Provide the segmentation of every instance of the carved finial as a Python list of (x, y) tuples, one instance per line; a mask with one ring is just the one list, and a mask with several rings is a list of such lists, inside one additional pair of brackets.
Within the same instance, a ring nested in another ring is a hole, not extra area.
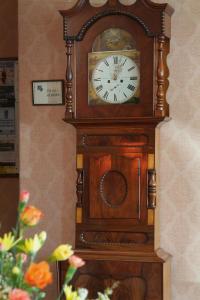
[(148, 172), (148, 208), (153, 209), (156, 207), (156, 173), (155, 169), (149, 169)]
[(155, 116), (158, 117), (163, 117), (167, 115), (168, 113), (168, 105), (166, 101), (166, 91), (168, 83), (167, 78), (168, 74), (166, 64), (165, 50), (166, 44), (166, 39), (164, 35), (160, 35), (158, 39), (158, 57), (157, 76), (157, 101), (155, 111)]
[(72, 85), (73, 78), (72, 65), (71, 61), (73, 42), (70, 40), (69, 39), (66, 43), (67, 55), (67, 61), (66, 78), (66, 110), (65, 117), (71, 119), (73, 116), (73, 93), (72, 95), (73, 83)]

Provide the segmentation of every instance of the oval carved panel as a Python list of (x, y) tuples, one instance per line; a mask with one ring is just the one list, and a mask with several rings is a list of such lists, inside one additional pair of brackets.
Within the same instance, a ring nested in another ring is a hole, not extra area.
[(126, 178), (124, 176), (121, 172), (113, 170), (111, 170), (103, 174), (100, 180), (100, 192), (101, 198), (104, 202), (108, 206), (113, 208), (118, 207), (124, 202), (127, 196), (127, 192), (128, 190)]

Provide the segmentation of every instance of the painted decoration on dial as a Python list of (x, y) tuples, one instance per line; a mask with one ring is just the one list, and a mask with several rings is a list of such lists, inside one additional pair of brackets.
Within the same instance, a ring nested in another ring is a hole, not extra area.
[(135, 104), (139, 103), (139, 85), (140, 81), (139, 66), (139, 55), (138, 51), (134, 50), (130, 50), (126, 51), (116, 51), (94, 52), (89, 54), (89, 98), (88, 100), (90, 105), (117, 104)]

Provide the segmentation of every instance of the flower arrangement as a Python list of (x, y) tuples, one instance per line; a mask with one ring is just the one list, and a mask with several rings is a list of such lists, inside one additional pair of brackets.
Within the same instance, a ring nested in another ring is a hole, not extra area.
[[(20, 193), (20, 199), (18, 207), (18, 218), (16, 227), (13, 232), (5, 233), (3, 237), (0, 237), (0, 300), (37, 300), (44, 299), (46, 296), (45, 289), (47, 285), (51, 284), (53, 280), (53, 276), (50, 270), (50, 264), (59, 261), (68, 260), (69, 265), (61, 292), (57, 299), (76, 300), (88, 300), (88, 290), (84, 288), (73, 289), (70, 283), (77, 269), (85, 264), (83, 260), (75, 255), (72, 249), (72, 246), (67, 244), (58, 246), (49, 256), (46, 261), (37, 261), (37, 255), (39, 251), (43, 246), (47, 237), (46, 231), (43, 231), (29, 238), (25, 238), (24, 235), (26, 229), (37, 225), (43, 216), (42, 212), (40, 210), (33, 206), (28, 205), (29, 197), (29, 192), (25, 191)], [(98, 293), (98, 298), (95, 300), (109, 300), (113, 290), (118, 284), (114, 284), (112, 288), (108, 288), (102, 293)]]

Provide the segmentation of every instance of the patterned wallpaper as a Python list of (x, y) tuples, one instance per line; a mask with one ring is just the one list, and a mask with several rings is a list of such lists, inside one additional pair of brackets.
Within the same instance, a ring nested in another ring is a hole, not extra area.
[[(160, 130), (160, 167), (158, 171), (160, 175), (160, 210), (161, 246), (172, 255), (172, 300), (199, 300), (200, 288), (200, 236), (199, 232), (200, 222), (200, 203), (199, 199), (200, 191), (199, 179), (200, 175), (200, 109), (199, 105), (200, 89), (199, 79), (200, 73), (198, 66), (200, 62), (200, 43), (199, 39), (200, 31), (200, 2), (195, 0), (169, 0), (170, 4), (176, 9), (172, 19), (172, 32), (171, 53), (168, 60), (171, 73), (168, 100), (171, 106), (172, 121), (163, 125)], [(64, 44), (62, 40), (62, 20), (57, 11), (72, 5), (74, 1), (58, 0), (19, 0), (19, 33), (20, 97), (21, 101), (20, 108), (20, 149), (21, 165), (20, 169), (21, 187), (29, 189), (32, 196), (32, 202), (43, 210), (46, 216), (41, 227), (47, 229), (49, 236), (46, 253), (58, 243), (66, 241), (73, 241), (74, 229), (75, 179), (75, 132), (73, 128), (62, 121), (64, 107), (32, 107), (31, 80), (64, 78), (65, 70), (65, 55)], [(55, 300), (55, 293), (53, 289), (48, 299)], [(166, 1), (156, 1), (162, 3)]]
[(199, 231), (200, 223), (200, 203), (199, 199), (200, 195), (200, 155), (199, 151), (200, 143), (200, 108), (199, 104), (200, 100), (200, 90), (199, 79), (200, 70), (199, 66), (200, 60), (200, 42), (199, 38), (200, 30), (200, 2), (193, 0), (170, 0), (169, 3), (176, 9), (172, 19), (172, 32), (171, 53), (168, 60), (171, 72), (170, 79), (170, 87), (168, 95), (168, 100), (171, 106), (171, 111), (172, 121), (161, 127), (160, 134), (160, 207), (161, 235), (161, 246), (173, 255), (172, 264), (172, 300), (199, 300), (200, 296), (200, 235)]
[[(40, 226), (40, 230), (47, 230), (48, 234), (48, 238), (45, 249), (42, 256), (47, 255), (60, 243), (73, 242), (74, 234), (74, 229), (75, 181), (76, 177), (75, 168), (75, 131), (73, 128), (62, 121), (64, 114), (64, 106), (43, 106), (45, 107), (32, 106), (32, 99), (31, 80), (65, 79), (65, 64), (66, 60), (64, 43), (62, 37), (62, 19), (57, 10), (67, 8), (66, 1), (52, 0), (19, 0), (19, 74), (20, 112), (20, 187), (30, 190), (31, 196), (31, 203), (40, 208), (44, 213), (44, 219)], [(56, 277), (53, 285), (49, 290), (48, 300), (56, 300)]]

